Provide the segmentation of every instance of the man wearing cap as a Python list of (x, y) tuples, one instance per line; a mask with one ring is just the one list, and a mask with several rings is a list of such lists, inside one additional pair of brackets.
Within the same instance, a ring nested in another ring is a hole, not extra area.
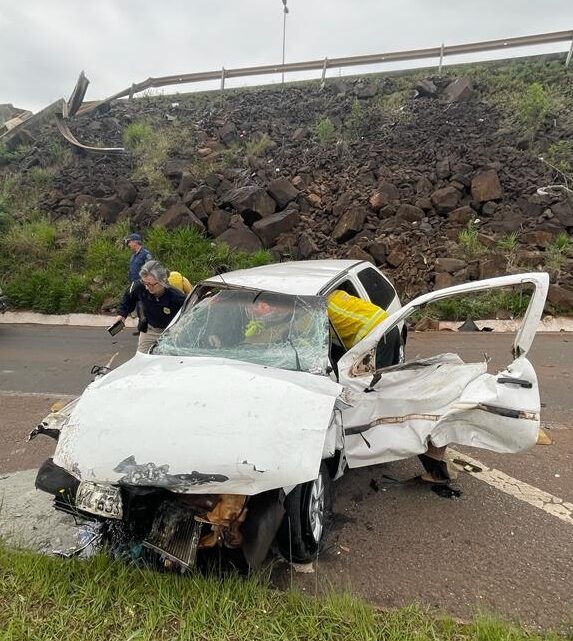
[[(125, 238), (125, 244), (133, 254), (130, 258), (128, 275), (130, 284), (130, 291), (132, 291), (134, 286), (140, 279), (139, 272), (145, 263), (153, 259), (152, 255), (147, 248), (143, 247), (141, 235), (136, 233), (133, 233)], [(136, 306), (136, 311), (138, 319), (138, 328), (134, 335), (139, 335), (140, 329), (145, 328), (146, 320), (140, 300)]]
[(153, 258), (148, 249), (143, 246), (141, 235), (136, 233), (131, 233), (125, 240), (126, 246), (131, 250), (132, 254), (129, 265), (129, 279), (130, 283), (134, 283), (140, 279), (139, 273), (144, 264)]

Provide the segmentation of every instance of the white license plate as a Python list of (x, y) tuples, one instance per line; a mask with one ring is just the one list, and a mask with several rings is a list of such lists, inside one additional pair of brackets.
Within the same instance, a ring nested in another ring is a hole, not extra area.
[(97, 515), (103, 516), (108, 518), (121, 519), (123, 515), (121, 492), (119, 487), (105, 484), (101, 484), (85, 481), (81, 481), (76, 494), (75, 504), (78, 509)]

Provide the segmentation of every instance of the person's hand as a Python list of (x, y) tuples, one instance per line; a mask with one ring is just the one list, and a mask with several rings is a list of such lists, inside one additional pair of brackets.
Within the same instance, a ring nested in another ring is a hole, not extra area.
[(212, 335), (208, 336), (207, 341), (210, 347), (216, 348), (220, 348), (222, 345), (221, 339), (216, 335)]
[(114, 323), (120, 321), (125, 322), (125, 317), (118, 315), (115, 319)]

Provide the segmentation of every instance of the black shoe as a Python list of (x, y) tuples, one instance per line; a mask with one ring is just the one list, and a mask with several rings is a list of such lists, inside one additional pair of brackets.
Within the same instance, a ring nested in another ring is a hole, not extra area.
[(139, 331), (135, 331), (131, 334), (134, 336), (139, 336), (140, 332)]

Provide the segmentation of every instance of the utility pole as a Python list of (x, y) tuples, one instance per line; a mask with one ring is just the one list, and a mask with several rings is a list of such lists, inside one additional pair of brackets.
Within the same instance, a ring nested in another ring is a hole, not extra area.
[(282, 80), (281, 82), (284, 86), (284, 71), (285, 57), (286, 35), (286, 17), (289, 12), (287, 5), (287, 0), (282, 0), (283, 6), (283, 28), (282, 51)]

